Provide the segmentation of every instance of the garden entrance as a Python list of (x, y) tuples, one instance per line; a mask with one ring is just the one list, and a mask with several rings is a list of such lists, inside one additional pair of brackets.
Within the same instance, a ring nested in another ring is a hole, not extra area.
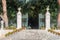
[(29, 15), (28, 20), (28, 26), (30, 26), (32, 30), (33, 29), (38, 29), (39, 28), (38, 19), (38, 14), (35, 14), (32, 16)]

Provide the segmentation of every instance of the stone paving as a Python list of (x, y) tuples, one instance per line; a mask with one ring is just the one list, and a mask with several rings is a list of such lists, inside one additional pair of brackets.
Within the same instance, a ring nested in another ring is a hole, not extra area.
[(29, 29), (31, 30), (24, 30), (13, 34), (5, 38), (1, 39), (0, 40), (60, 40), (60, 36), (58, 35), (53, 34), (45, 30), (35, 30)]

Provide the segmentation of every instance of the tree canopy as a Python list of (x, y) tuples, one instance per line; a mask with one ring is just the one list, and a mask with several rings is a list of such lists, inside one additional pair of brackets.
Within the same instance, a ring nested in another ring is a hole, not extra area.
[[(29, 1), (26, 3), (26, 0), (21, 1), (17, 0), (6, 0), (7, 2), (7, 8), (9, 19), (14, 18), (16, 16), (17, 8), (20, 7), (23, 9), (21, 11), (23, 14), (27, 12), (31, 14), (32, 15), (35, 13), (45, 13), (46, 11), (46, 7), (49, 6), (50, 8), (50, 10), (48, 10), (52, 13), (56, 13), (58, 10), (58, 5), (57, 0), (37, 0), (33, 1), (35, 0)], [(0, 1), (0, 13), (2, 13), (2, 9), (1, 0)], [(23, 3), (23, 1), (24, 1), (24, 2)]]

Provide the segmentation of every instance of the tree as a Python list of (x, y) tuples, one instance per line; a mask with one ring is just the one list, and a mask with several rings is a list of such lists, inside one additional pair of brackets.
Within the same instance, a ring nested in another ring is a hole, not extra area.
[(7, 9), (6, 0), (2, 0), (3, 12), (3, 19), (5, 23), (5, 27), (8, 27), (8, 20), (7, 13)]
[(58, 25), (57, 25), (60, 29), (60, 0), (58, 0), (59, 7), (58, 14)]

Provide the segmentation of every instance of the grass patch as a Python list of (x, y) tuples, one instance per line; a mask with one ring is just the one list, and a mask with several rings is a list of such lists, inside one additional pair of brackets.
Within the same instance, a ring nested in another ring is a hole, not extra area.
[(6, 30), (10, 29), (10, 30), (14, 29), (13, 30), (17, 28), (14, 26), (8, 26), (10, 27), (5, 27)]
[(42, 30), (45, 30), (45, 27), (43, 26), (39, 28)]
[(6, 35), (5, 33), (5, 37), (6, 37), (15, 33), (25, 29), (25, 27), (20, 28), (22, 29), (15, 29), (11, 32), (8, 32)]
[(47, 31), (57, 35), (60, 35), (60, 33), (55, 31), (51, 29), (50, 29)]

